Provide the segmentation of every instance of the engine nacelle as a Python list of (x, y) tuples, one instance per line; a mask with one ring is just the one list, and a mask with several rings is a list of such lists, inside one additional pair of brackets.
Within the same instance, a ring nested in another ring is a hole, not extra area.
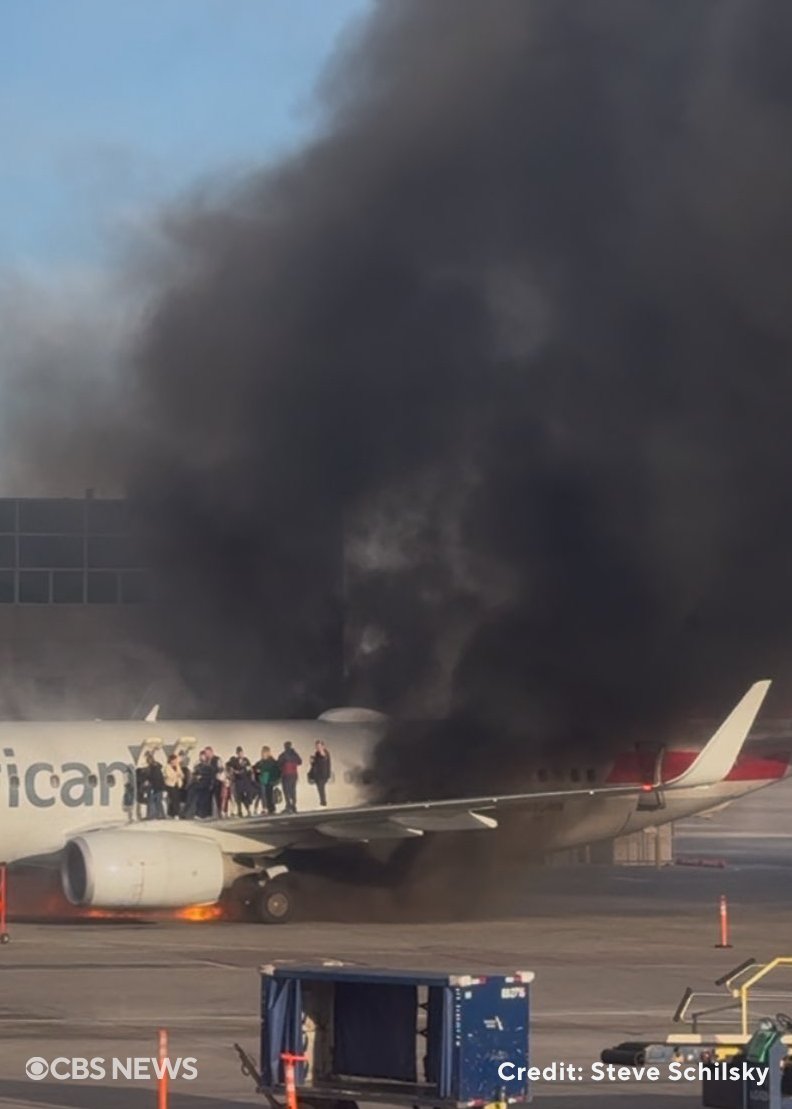
[(66, 843), (61, 866), (61, 879), (65, 895), (72, 904), (108, 908), (161, 908), (213, 903), (221, 894), (224, 883), (224, 868), (222, 852), (214, 841), (200, 836), (162, 832), (107, 830), (86, 833), (75, 837)]

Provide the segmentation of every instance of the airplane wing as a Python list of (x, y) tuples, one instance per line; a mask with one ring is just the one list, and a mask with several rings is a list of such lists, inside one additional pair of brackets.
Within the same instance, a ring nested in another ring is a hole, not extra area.
[(416, 837), (428, 832), (452, 832), (497, 828), (498, 814), (514, 809), (535, 810), (563, 801), (639, 796), (661, 789), (665, 791), (707, 787), (716, 784), (728, 775), (747, 736), (771, 683), (762, 680), (751, 687), (710, 739), (689, 768), (673, 780), (652, 785), (605, 786), (579, 789), (543, 790), (510, 795), (494, 795), (400, 804), (366, 805), (349, 808), (312, 810), (301, 813), (218, 819), (194, 822), (202, 829), (285, 846), (314, 843), (325, 840), (368, 842), (377, 839), (395, 839)]
[(312, 810), (294, 814), (282, 814), (180, 822), (179, 832), (193, 831), (204, 833), (218, 833), (221, 839), (231, 840), (235, 837), (261, 841), (269, 846), (315, 846), (321, 841), (369, 842), (374, 840), (415, 838), (429, 832), (452, 832), (495, 829), (498, 825), (498, 815), (510, 809), (535, 810), (554, 807), (558, 802), (584, 798), (638, 796), (642, 791), (638, 785), (571, 790), (536, 791), (522, 794), (460, 798), (399, 804), (367, 805), (345, 808)]

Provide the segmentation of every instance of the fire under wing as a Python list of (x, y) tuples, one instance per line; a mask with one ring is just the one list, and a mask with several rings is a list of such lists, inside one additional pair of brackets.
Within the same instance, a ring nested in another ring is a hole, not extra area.
[[(344, 842), (409, 839), (432, 833), (491, 830), (498, 827), (498, 816), (513, 811), (539, 811), (555, 802), (639, 798), (693, 789), (702, 791), (702, 808), (706, 808), (706, 789), (718, 784), (730, 773), (772, 682), (764, 680), (753, 684), (684, 772), (667, 781), (644, 785), (605, 786), (580, 789), (542, 790), (509, 795), (475, 797), (396, 804), (370, 805), (296, 813), (171, 823), (167, 831), (215, 839), (221, 850), (228, 853), (253, 852), (266, 853), (291, 848), (314, 848)], [(131, 833), (147, 833), (160, 822), (144, 822), (128, 826)]]

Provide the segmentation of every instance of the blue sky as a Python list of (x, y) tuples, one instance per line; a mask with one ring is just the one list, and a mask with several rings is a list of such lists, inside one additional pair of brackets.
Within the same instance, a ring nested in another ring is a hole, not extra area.
[(198, 182), (269, 161), (307, 135), (317, 116), (312, 88), (346, 28), (372, 6), (372, 0), (0, 0), (0, 133), (3, 167), (0, 177), (0, 270), (46, 270), (97, 265), (112, 239), (163, 202)]

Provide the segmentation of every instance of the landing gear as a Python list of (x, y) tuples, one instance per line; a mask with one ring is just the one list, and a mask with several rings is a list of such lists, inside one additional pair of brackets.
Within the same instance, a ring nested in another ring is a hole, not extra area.
[[(274, 865), (266, 869), (251, 871), (237, 879), (226, 895), (229, 903), (229, 914), (232, 918), (272, 924), (286, 923), (292, 918), (298, 901), (298, 885), (286, 866)], [(301, 894), (298, 902), (303, 903)]]
[(259, 891), (256, 898), (255, 906), (258, 919), (264, 923), (275, 924), (285, 923), (291, 919), (294, 909), (294, 893), (289, 883), (283, 878), (277, 878), (267, 882)]

